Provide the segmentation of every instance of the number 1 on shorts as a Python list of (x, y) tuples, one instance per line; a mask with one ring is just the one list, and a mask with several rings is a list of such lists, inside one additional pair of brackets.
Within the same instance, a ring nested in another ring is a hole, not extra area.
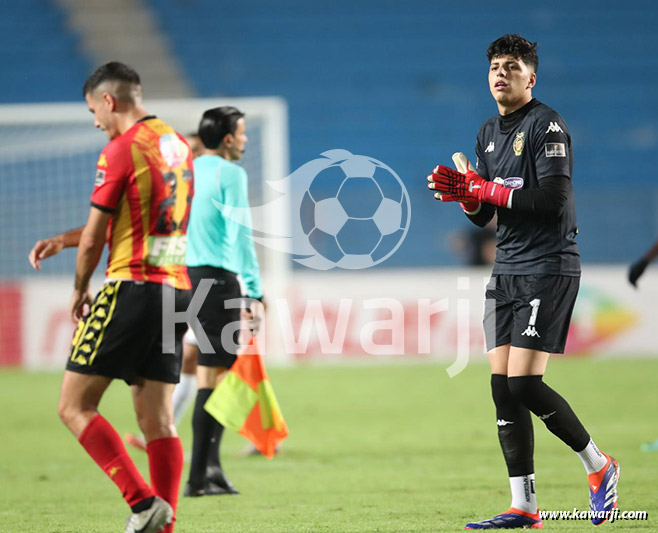
[(540, 299), (535, 299), (528, 303), (532, 308), (532, 312), (529, 321), (528, 325), (531, 326), (535, 326), (539, 308), (541, 301)]

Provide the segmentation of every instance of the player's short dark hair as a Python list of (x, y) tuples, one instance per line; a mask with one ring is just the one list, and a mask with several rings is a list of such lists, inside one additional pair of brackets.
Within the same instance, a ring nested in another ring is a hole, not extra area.
[(83, 97), (91, 93), (99, 87), (103, 83), (109, 81), (124, 82), (119, 84), (116, 95), (119, 100), (126, 101), (133, 101), (132, 90), (135, 86), (141, 86), (141, 81), (137, 72), (133, 68), (123, 63), (114, 61), (105, 64), (97, 68), (88, 78), (84, 84), (83, 89)]
[(489, 63), (494, 58), (508, 55), (521, 60), (527, 65), (537, 72), (539, 61), (537, 51), (538, 43), (533, 43), (517, 34), (506, 34), (490, 44), (487, 51), (487, 56)]
[(205, 148), (213, 150), (218, 148), (226, 135), (235, 133), (239, 119), (243, 118), (245, 114), (236, 108), (231, 106), (222, 106), (205, 111), (200, 122), (199, 129), (199, 136)]

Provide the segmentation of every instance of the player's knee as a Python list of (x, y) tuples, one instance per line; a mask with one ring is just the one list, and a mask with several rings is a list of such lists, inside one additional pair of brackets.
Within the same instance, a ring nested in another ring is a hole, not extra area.
[(164, 413), (160, 414), (142, 413), (143, 414), (137, 413), (137, 420), (139, 427), (148, 442), (161, 438), (167, 438), (177, 436), (175, 424), (172, 417)]
[(58, 415), (60, 419), (67, 427), (71, 427), (79, 414), (79, 410), (74, 407), (71, 403), (61, 400), (59, 401), (58, 408)]
[(523, 403), (526, 407), (533, 402), (532, 401), (543, 386), (543, 376), (520, 376), (510, 377), (506, 380), (511, 393), (517, 400)]
[(504, 406), (512, 402), (516, 402), (516, 400), (512, 394), (508, 386), (508, 379), (506, 375), (496, 374), (491, 374), (491, 389), (493, 401), (496, 406)]

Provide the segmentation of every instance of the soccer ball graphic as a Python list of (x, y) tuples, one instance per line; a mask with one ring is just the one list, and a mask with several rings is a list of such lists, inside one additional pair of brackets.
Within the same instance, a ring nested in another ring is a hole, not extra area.
[(335, 161), (316, 175), (302, 198), (300, 213), (302, 229), (313, 249), (329, 262), (329, 268), (359, 269), (368, 268), (384, 261), (396, 251), (406, 235), (410, 221), (409, 196), (400, 178), (386, 165), (369, 157), (354, 155), (348, 153), (349, 158)]

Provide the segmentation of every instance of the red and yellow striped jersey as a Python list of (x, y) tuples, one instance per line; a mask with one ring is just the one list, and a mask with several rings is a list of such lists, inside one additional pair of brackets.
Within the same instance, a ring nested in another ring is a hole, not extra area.
[(108, 143), (98, 159), (95, 187), (91, 197), (92, 206), (112, 214), (108, 235), (110, 254), (106, 274), (108, 279), (123, 279), (172, 284), (181, 289), (191, 288), (185, 265), (186, 234), (193, 193), (193, 177), (192, 154), (185, 140), (168, 125), (156, 117), (148, 116), (138, 122), (126, 132)]

